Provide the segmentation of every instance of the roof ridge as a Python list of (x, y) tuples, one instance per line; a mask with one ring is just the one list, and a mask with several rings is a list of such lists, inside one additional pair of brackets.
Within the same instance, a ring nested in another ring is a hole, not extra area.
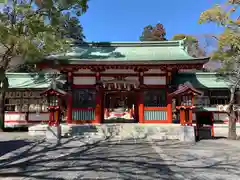
[(186, 74), (199, 75), (216, 75), (219, 73), (215, 72), (179, 72), (180, 76), (182, 73), (182, 75)]
[[(34, 72), (28, 72), (30, 73), (26, 72), (7, 72), (6, 75), (8, 76), (15, 75), (13, 76), (18, 75), (23, 75), (21, 76), (31, 75), (36, 75), (36, 76), (40, 74), (48, 75), (52, 75), (55, 73), (47, 72), (48, 73), (40, 72), (42, 73)], [(60, 72), (59, 74), (61, 74)]]
[(75, 46), (92, 46), (109, 47), (136, 47), (141, 46), (145, 47), (152, 46), (159, 46), (176, 47), (183, 47), (184, 45), (184, 38), (183, 40), (169, 41), (131, 41), (113, 42), (92, 42), (76, 43), (72, 45)]

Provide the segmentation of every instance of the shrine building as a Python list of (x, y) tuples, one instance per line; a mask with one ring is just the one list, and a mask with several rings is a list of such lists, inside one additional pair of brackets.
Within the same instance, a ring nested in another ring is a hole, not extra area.
[[(36, 66), (43, 71), (50, 69), (58, 70), (60, 76), (65, 78), (60, 78), (59, 82), (67, 93), (64, 98), (65, 102), (62, 106), (65, 113), (64, 121), (69, 124), (77, 124), (92, 123), (96, 124), (105, 123), (171, 123), (183, 121), (192, 122), (197, 117), (196, 112), (210, 112), (206, 116), (217, 119), (219, 113), (215, 106), (220, 103), (225, 104), (229, 98), (226, 82), (217, 81), (216, 73), (199, 72), (205, 63), (209, 61), (209, 57), (203, 57), (199, 58), (193, 57), (188, 53), (188, 48), (184, 40), (178, 41), (127, 42), (117, 42), (89, 43), (77, 44), (72, 47), (72, 51), (67, 53), (48, 56)], [(50, 83), (48, 72), (41, 76), (37, 75), (24, 73), (8, 73), (10, 87), (6, 97), (6, 103), (5, 124), (19, 120), (23, 121), (27, 124), (48, 121), (48, 114), (44, 98), (40, 96), (41, 91), (48, 88)], [(195, 105), (200, 105), (201, 109), (197, 109)], [(223, 98), (221, 93), (226, 94)], [(204, 117), (204, 113), (200, 114)]]

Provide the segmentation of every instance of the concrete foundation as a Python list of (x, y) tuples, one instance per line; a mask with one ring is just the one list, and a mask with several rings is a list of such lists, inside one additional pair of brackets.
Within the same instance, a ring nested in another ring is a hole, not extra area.
[(48, 125), (46, 124), (38, 124), (36, 125), (30, 126), (28, 129), (28, 134), (31, 136), (45, 136), (47, 129)]
[[(61, 136), (74, 136), (97, 137), (101, 138), (112, 137), (120, 139), (141, 138), (146, 138), (156, 140), (178, 140), (190, 142), (194, 139), (195, 141), (195, 136), (194, 132), (193, 127), (191, 128), (185, 127), (178, 124), (138, 124), (134, 123), (130, 124), (130, 123), (123, 124), (117, 123), (119, 124), (103, 124), (95, 125), (91, 124), (79, 125), (71, 125), (61, 124)], [(42, 128), (39, 124), (36, 127), (32, 126), (29, 130), (29, 135), (40, 135), (47, 131), (47, 126), (42, 125)]]
[(196, 141), (195, 135), (195, 131), (193, 126), (181, 126), (181, 128), (179, 136), (179, 140), (183, 142), (187, 142), (192, 143)]
[[(46, 133), (48, 126), (47, 124), (37, 124), (39, 125), (34, 125), (29, 127), (28, 130), (28, 134), (31, 136), (45, 136), (46, 134)], [(62, 124), (61, 125), (61, 136), (66, 136), (70, 135), (68, 134), (70, 131), (71, 127), (70, 125)]]

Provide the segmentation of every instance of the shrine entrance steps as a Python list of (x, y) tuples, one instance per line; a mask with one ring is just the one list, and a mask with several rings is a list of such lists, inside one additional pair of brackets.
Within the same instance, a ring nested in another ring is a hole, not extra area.
[[(69, 125), (65, 124), (61, 124), (62, 132), (62, 136), (68, 137), (73, 136), (82, 136), (92, 138), (96, 137), (97, 138), (107, 138), (128, 139), (133, 139), (131, 138), (139, 139), (143, 139), (148, 138), (146, 139), (163, 140), (181, 140), (183, 136), (183, 132), (186, 133), (179, 124), (145, 124), (129, 123), (125, 124), (125, 123), (110, 124), (101, 124), (97, 125), (89, 124), (80, 125), (74, 124)], [(47, 126), (39, 125), (29, 127), (29, 135), (44, 135), (44, 132)], [(187, 137), (194, 136), (194, 132), (192, 135), (190, 131), (190, 135), (187, 135)], [(41, 128), (41, 133), (40, 131)]]

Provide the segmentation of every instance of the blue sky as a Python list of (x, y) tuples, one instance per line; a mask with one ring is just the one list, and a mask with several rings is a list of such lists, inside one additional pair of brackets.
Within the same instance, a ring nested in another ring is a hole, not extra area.
[(80, 18), (81, 22), (83, 26), (87, 41), (138, 41), (144, 27), (145, 26), (150, 24), (154, 25), (158, 23), (163, 23), (167, 33), (167, 38), (171, 38), (175, 34), (181, 33), (199, 36), (203, 34), (211, 34), (220, 32), (220, 28), (213, 24), (209, 24), (199, 25), (197, 21), (201, 12), (213, 6), (214, 4), (223, 2), (223, 0), (173, 0), (169, 1), (163, 0), (90, 0), (88, 12)]

